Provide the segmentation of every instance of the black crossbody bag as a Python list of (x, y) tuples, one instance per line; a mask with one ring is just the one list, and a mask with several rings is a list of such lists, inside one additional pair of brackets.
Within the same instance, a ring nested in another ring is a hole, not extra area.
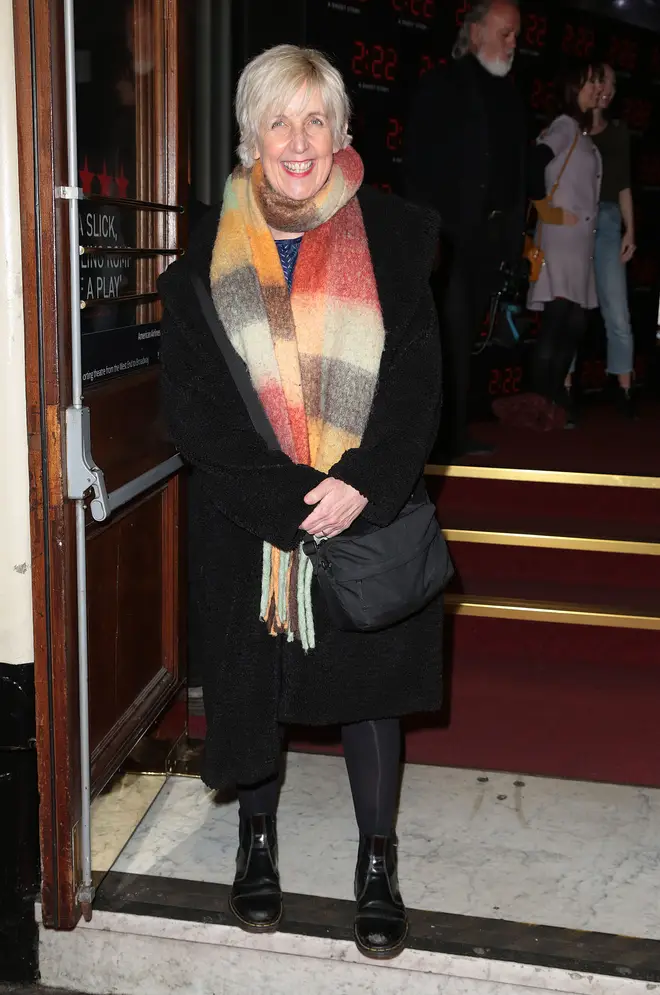
[[(417, 613), (441, 593), (454, 573), (446, 543), (439, 527), (434, 508), (429, 499), (424, 482), (421, 478), (408, 502), (390, 525), (381, 528), (358, 518), (347, 531), (333, 538), (317, 540), (309, 535), (303, 542), (303, 551), (310, 559), (333, 624), (341, 630), (368, 632), (384, 629)], [(244, 402), (253, 425), (271, 450), (280, 448), (275, 435), (252, 384), (247, 369), (231, 344), (217, 315), (210, 296), (199, 276), (193, 276), (193, 283), (205, 318)]]

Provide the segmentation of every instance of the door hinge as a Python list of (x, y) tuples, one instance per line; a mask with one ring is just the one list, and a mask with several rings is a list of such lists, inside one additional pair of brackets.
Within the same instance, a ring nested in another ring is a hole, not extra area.
[(95, 463), (91, 451), (91, 436), (89, 408), (85, 407), (78, 408), (68, 407), (66, 413), (67, 482), (67, 492), (70, 500), (82, 500), (91, 487), (94, 493), (90, 505), (90, 510), (95, 521), (104, 521), (110, 512), (103, 472)]

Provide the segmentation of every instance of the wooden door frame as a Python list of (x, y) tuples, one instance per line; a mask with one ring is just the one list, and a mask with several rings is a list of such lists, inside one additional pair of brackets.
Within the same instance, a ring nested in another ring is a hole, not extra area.
[[(68, 365), (69, 308), (68, 266), (62, 264), (62, 247), (67, 245), (67, 205), (55, 197), (55, 187), (67, 184), (63, 0), (13, 0), (15, 43), (20, 195), (22, 218), (22, 252), (32, 560), (32, 580), (42, 875), (42, 918), (44, 925), (58, 929), (73, 929), (81, 915), (77, 900), (79, 862), (76, 852), (76, 827), (80, 819), (75, 537), (74, 506), (66, 497), (64, 413), (71, 399), (71, 372)], [(181, 120), (183, 33), (177, 20), (177, 0), (164, 0), (168, 94), (165, 110), (167, 140), (181, 151), (164, 176), (165, 192), (173, 199), (187, 181), (187, 149), (185, 121)]]
[[(54, 198), (55, 185), (66, 183), (66, 119), (64, 97), (63, 23), (61, 5), (53, 0), (14, 0), (14, 15), (19, 151), (19, 179), (22, 219), (22, 252), (32, 559), (32, 578), (42, 875), (45, 885), (42, 895), (44, 920), (58, 929), (72, 928), (79, 918), (74, 875), (61, 879), (59, 854), (73, 868), (73, 830), (80, 814), (75, 764), (79, 751), (77, 720), (77, 644), (75, 610), (75, 529), (72, 505), (65, 500), (64, 434), (62, 412), (70, 401), (70, 376), (61, 367), (62, 341), (69, 304), (69, 289), (58, 270), (57, 230), (66, 231), (66, 206)], [(55, 714), (69, 717), (66, 725), (52, 721)]]

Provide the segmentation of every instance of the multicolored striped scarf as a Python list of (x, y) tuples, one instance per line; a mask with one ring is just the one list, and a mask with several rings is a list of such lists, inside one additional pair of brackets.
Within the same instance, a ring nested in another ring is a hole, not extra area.
[[(314, 197), (302, 203), (283, 197), (267, 183), (259, 160), (250, 171), (239, 166), (228, 180), (211, 265), (210, 281), (215, 308), (232, 344), (244, 362), (283, 451), (297, 464), (306, 464), (326, 473), (346, 451), (360, 444), (373, 401), (384, 342), (384, 327), (361, 210), (355, 195), (363, 179), (363, 165), (358, 153), (349, 148), (336, 153), (328, 181)], [(288, 553), (264, 543), (260, 616), (273, 636), (283, 632), (289, 640), (300, 639), (305, 650), (315, 647), (311, 600), (311, 564), (300, 548)], [(271, 230), (304, 234), (289, 294)]]

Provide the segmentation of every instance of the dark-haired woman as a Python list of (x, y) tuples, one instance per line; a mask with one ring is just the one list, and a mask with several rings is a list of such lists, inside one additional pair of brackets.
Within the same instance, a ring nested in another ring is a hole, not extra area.
[(546, 221), (540, 220), (536, 238), (544, 253), (544, 262), (538, 280), (530, 285), (528, 308), (543, 312), (532, 365), (532, 393), (495, 402), (494, 411), (503, 421), (543, 429), (560, 428), (566, 424), (568, 401), (565, 384), (570, 365), (585, 328), (587, 310), (598, 307), (594, 268), (594, 248), (602, 169), (600, 154), (589, 136), (593, 111), (599, 100), (602, 84), (598, 74), (589, 65), (567, 75), (560, 89), (561, 111), (552, 123), (538, 138), (533, 158), (532, 177), (536, 172), (538, 189), (531, 191), (533, 199), (540, 200), (552, 192), (552, 203), (545, 206)]
[(618, 379), (617, 405), (622, 413), (632, 418), (635, 414), (632, 390), (632, 377), (634, 348), (628, 303), (626, 266), (635, 252), (634, 217), (630, 169), (630, 140), (628, 128), (623, 121), (609, 118), (609, 107), (616, 93), (616, 75), (611, 66), (604, 64), (601, 69), (603, 84), (598, 105), (594, 111), (591, 136), (602, 157), (603, 171), (594, 258), (597, 295), (607, 337), (607, 372)]

